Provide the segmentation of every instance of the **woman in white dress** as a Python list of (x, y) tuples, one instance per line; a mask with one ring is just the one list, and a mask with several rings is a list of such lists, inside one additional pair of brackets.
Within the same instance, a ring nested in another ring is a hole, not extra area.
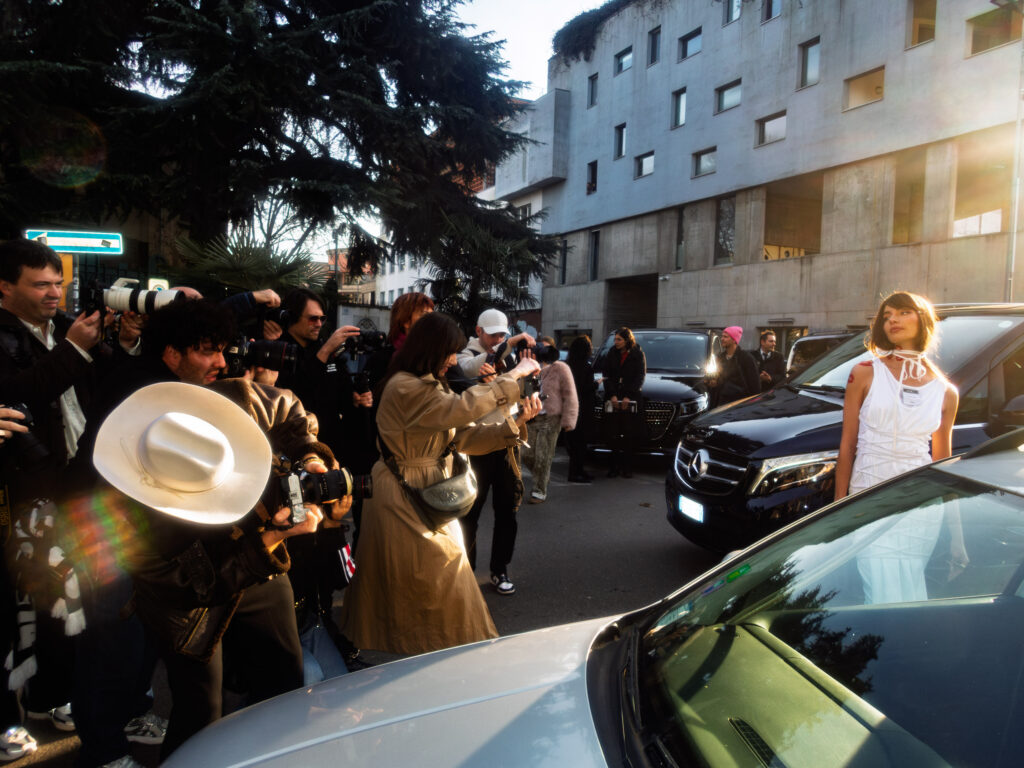
[[(952, 429), (958, 403), (958, 392), (926, 354), (934, 336), (937, 319), (931, 304), (921, 296), (899, 291), (884, 299), (874, 319), (867, 344), (875, 359), (855, 366), (846, 388), (842, 436), (836, 470), (836, 500), (869, 487), (896, 475), (951, 455)], [(923, 571), (934, 549), (943, 521), (940, 506), (907, 512), (894, 524), (890, 518), (878, 522), (888, 529), (858, 555), (858, 565), (864, 584), (866, 604), (927, 599)], [(967, 563), (958, 515), (955, 520), (947, 520), (952, 534), (952, 565), (962, 569)]]

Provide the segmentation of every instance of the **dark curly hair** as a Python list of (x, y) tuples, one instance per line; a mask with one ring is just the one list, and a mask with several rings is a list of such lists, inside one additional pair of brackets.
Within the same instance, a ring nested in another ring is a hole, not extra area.
[(182, 353), (189, 349), (199, 349), (205, 342), (219, 346), (226, 345), (234, 339), (236, 331), (235, 318), (230, 310), (208, 299), (202, 299), (172, 304), (148, 316), (142, 336), (142, 349), (144, 355), (160, 358), (168, 345)]

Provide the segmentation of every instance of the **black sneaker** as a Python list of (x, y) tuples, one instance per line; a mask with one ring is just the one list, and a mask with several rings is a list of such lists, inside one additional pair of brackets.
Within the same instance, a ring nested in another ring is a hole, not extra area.
[(490, 579), (499, 595), (510, 595), (515, 593), (515, 587), (508, 577), (505, 573), (496, 574), (492, 573)]

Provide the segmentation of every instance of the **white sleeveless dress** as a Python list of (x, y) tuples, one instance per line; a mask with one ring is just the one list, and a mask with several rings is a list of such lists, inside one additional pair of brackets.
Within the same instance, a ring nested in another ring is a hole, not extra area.
[[(919, 387), (901, 385), (880, 359), (873, 360), (873, 380), (861, 408), (857, 446), (850, 485), (850, 494), (872, 486), (896, 475), (931, 462), (929, 440), (940, 425), (942, 405), (946, 389), (944, 380), (935, 379)], [(928, 600), (924, 571), (937, 542), (942, 526), (942, 505), (936, 504), (912, 510), (900, 516), (888, 516), (866, 527), (861, 533), (876, 537), (858, 553), (857, 563), (863, 586), (865, 605)]]

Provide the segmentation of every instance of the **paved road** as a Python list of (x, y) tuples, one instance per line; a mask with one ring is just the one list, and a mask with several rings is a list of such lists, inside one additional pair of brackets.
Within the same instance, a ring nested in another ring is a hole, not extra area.
[[(499, 596), (489, 584), (488, 562), (493, 515), (487, 507), (481, 517), (478, 544), (478, 579), (500, 633), (511, 634), (568, 622), (623, 613), (658, 600), (714, 564), (719, 559), (687, 543), (665, 520), (664, 477), (668, 460), (659, 456), (642, 458), (633, 478), (606, 478), (603, 458), (596, 457), (590, 469), (596, 480), (589, 487), (565, 483), (568, 463), (563, 450), (558, 451), (546, 502), (538, 505), (524, 504), (519, 513), (519, 533), (515, 556), (508, 573), (518, 588), (513, 596)], [(71, 766), (78, 739), (37, 723), (31, 729), (41, 743), (40, 754), (15, 765)], [(134, 756), (146, 765), (156, 765), (158, 750), (139, 747)], [(156, 681), (157, 709), (166, 715), (168, 699), (165, 683)], [(380, 662), (396, 658), (387, 654), (367, 653), (368, 660)], [(532, 481), (527, 475), (526, 486), (528, 496)]]

